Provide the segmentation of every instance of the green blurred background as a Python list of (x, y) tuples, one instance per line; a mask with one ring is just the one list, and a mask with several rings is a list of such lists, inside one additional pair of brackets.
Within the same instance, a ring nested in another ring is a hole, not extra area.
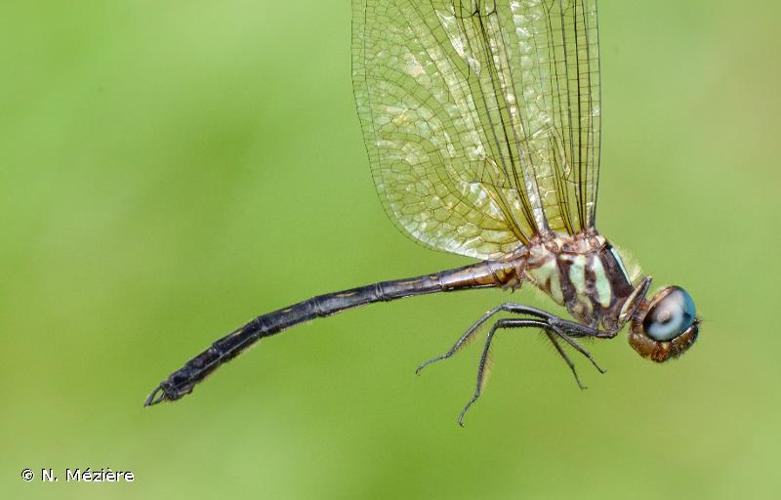
[[(479, 314), (509, 297), (499, 290), (429, 297), (374, 306), (310, 324), (260, 344), (177, 404), (142, 408), (146, 393), (191, 355), (253, 316), (323, 292), (467, 264), (468, 260), (420, 248), (393, 229), (376, 198), (353, 105), (350, 78), (350, 2), (140, 1), (10, 2), (0, 5), (0, 230), (0, 325), (3, 361), (0, 365), (0, 489), (6, 498), (261, 498), (265, 499), (776, 498), (781, 489), (779, 421), (781, 414), (778, 317), (781, 171), (778, 167), (779, 59), (779, 3), (700, 0), (640, 2), (601, 0), (605, 119), (599, 229), (632, 252), (658, 283), (682, 283), (694, 296), (704, 320), (700, 341), (684, 359), (661, 367), (642, 360), (620, 339), (590, 346), (608, 372), (603, 377), (579, 360), (589, 391), (580, 392), (550, 346), (536, 335), (504, 335), (496, 343), (493, 379), (461, 430), (454, 419), (472, 391), (478, 346), (416, 378), (415, 365), (447, 347)], [(90, 466), (134, 471), (135, 483), (110, 485), (23, 483), (20, 470)], [(527, 289), (511, 298), (550, 308), (550, 304)]]

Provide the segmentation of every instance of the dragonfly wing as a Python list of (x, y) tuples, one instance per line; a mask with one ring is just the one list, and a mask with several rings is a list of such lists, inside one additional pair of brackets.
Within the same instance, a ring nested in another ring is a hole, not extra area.
[(389, 216), (408, 235), (429, 247), (483, 259), (496, 259), (529, 242), (536, 235), (552, 231), (574, 234), (594, 224), (599, 152), (599, 76), (598, 39), (595, 0), (430, 0), (353, 0), (353, 77), (357, 107), (378, 193)]

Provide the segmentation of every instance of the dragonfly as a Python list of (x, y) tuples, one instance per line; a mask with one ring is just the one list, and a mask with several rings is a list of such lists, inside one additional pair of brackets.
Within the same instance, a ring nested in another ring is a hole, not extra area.
[(210, 374), (257, 342), (303, 323), (368, 304), (433, 293), (492, 288), (515, 290), (527, 283), (567, 310), (569, 319), (520, 303), (506, 302), (483, 314), (446, 352), (421, 364), (417, 370), (452, 357), (487, 328), (473, 394), (457, 418), (459, 425), (484, 389), (492, 342), (501, 331), (541, 331), (584, 389), (570, 354), (579, 354), (604, 372), (578, 339), (613, 339), (627, 326), (629, 344), (644, 358), (660, 363), (682, 356), (698, 338), (700, 324), (692, 297), (680, 286), (666, 286), (649, 296), (652, 277), (630, 276), (620, 251), (596, 230), (601, 144), (601, 84), (597, 0), (352, 0), (352, 72), (355, 102), (376, 190), (388, 216), (403, 233), (425, 247), (475, 259), (471, 265), (406, 279), (385, 281), (315, 297), (259, 316), (218, 340), (160, 383), (146, 399), (145, 406), (181, 399)]

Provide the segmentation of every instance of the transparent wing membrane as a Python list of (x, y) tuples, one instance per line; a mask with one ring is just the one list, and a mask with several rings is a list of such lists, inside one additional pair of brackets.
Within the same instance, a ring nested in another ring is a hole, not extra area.
[(376, 187), (387, 213), (404, 232), (428, 247), (482, 259), (498, 259), (527, 243), (532, 237), (550, 230), (572, 234), (593, 225), (598, 181), (600, 119), (598, 41), (595, 0), (432, 1), (418, 0), (353, 0), (353, 73), (356, 101)]

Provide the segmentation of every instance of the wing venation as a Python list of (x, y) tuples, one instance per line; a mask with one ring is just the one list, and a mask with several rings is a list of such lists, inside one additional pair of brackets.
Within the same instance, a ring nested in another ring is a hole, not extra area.
[(378, 193), (389, 216), (405, 233), (428, 247), (483, 259), (498, 259), (548, 231), (574, 234), (594, 224), (599, 161), (600, 119), (600, 89), (596, 0), (483, 0), (477, 1), (353, 0), (353, 76), (357, 108)]

